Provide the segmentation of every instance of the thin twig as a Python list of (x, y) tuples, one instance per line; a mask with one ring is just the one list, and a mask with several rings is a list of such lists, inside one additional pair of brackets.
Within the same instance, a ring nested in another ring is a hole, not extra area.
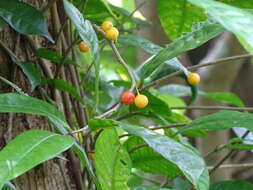
[[(135, 86), (136, 88), (136, 83), (134, 75), (130, 67), (126, 63), (120, 54), (116, 46), (115, 41), (109, 40), (109, 43), (116, 57), (116, 58), (118, 61), (125, 69), (129, 75), (131, 80), (132, 85), (131, 86), (130, 91), (134, 90)], [(93, 25), (93, 26), (97, 32), (98, 31), (101, 35), (105, 36), (104, 30), (103, 32), (97, 25)]]
[(63, 65), (64, 65), (64, 63), (66, 60), (73, 47), (79, 42), (79, 38), (76, 38), (70, 45), (64, 54), (62, 59), (58, 66), (57, 65), (56, 72), (54, 78), (57, 78)]
[(181, 107), (170, 107), (170, 109), (179, 109), (194, 110), (227, 110), (242, 111), (253, 111), (253, 107), (237, 107), (221, 106), (191, 106), (183, 107), (179, 106)]
[[(219, 169), (223, 169), (222, 168), (224, 169), (233, 168), (249, 168), (253, 167), (253, 163), (244, 163), (242, 164), (228, 164), (220, 165)], [(215, 167), (213, 166), (209, 166), (208, 169), (211, 170)]]
[(146, 147), (149, 145), (147, 144), (143, 144), (139, 145), (135, 147), (128, 151), (129, 153), (130, 154), (139, 149), (144, 148), (142, 147)]
[[(210, 62), (205, 62), (207, 63), (200, 64), (193, 66), (188, 67), (186, 68), (190, 71), (196, 70), (198, 68), (209, 66), (217, 64), (224, 63), (230, 61), (241, 59), (245, 59), (248, 58), (253, 57), (253, 54), (242, 54), (244, 55), (240, 55), (228, 57), (215, 60)], [(143, 87), (143, 89), (146, 89), (150, 87), (155, 86), (161, 82), (168, 79), (169, 78), (176, 76), (183, 73), (183, 71), (177, 71), (173, 73), (163, 77), (155, 81), (154, 81)]]
[[(231, 157), (235, 154), (236, 154), (238, 150), (233, 149), (227, 153), (214, 167), (210, 170), (209, 174), (212, 175), (216, 169), (218, 169), (227, 159)], [(248, 129), (241, 138), (245, 138), (250, 132)]]

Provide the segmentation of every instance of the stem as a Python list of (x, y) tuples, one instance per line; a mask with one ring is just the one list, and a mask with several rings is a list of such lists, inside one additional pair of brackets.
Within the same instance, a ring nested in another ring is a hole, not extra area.
[[(131, 69), (126, 63), (120, 54), (115, 44), (115, 41), (109, 40), (108, 40), (111, 47), (118, 61), (125, 69), (129, 75), (132, 83), (130, 90), (131, 91), (133, 91), (136, 85), (136, 83), (134, 75)], [(99, 32), (99, 33), (105, 37), (105, 35), (104, 31), (101, 30), (97, 25), (93, 25), (94, 29)]]
[(64, 54), (62, 59), (57, 68), (56, 67), (56, 72), (54, 78), (57, 78), (63, 65), (72, 49), (77, 43), (78, 41), (79, 43), (79, 38), (76, 38), (70, 45)]
[(44, 13), (48, 11), (54, 3), (56, 3), (57, 0), (53, 0), (49, 1), (47, 5), (42, 9), (43, 14)]
[(194, 110), (228, 110), (243, 111), (253, 111), (253, 107), (237, 107), (221, 106), (188, 106), (186, 107), (170, 107), (170, 109), (179, 109)]
[(143, 144), (139, 145), (135, 147), (128, 151), (129, 153), (130, 154), (139, 149), (144, 148), (142, 147), (146, 147), (149, 145), (147, 144)]
[[(219, 169), (221, 169), (224, 168), (222, 169), (229, 168), (249, 168), (253, 167), (253, 163), (244, 163), (242, 164), (228, 164), (220, 165)], [(211, 170), (215, 167), (212, 166), (209, 166), (208, 169)]]
[[(216, 169), (217, 169), (230, 157), (237, 153), (238, 150), (234, 150), (234, 149), (230, 151), (215, 165), (210, 171), (209, 174), (212, 175)], [(250, 132), (249, 129), (248, 132), (247, 130), (241, 138), (245, 138)], [(236, 142), (235, 144), (237, 144)]]
[[(228, 57), (215, 60), (211, 62), (209, 62), (197, 65), (188, 67), (186, 68), (190, 71), (195, 70), (198, 68), (209, 66), (226, 62), (235, 60), (248, 58), (253, 57), (253, 54), (242, 54), (244, 55), (240, 55)], [(143, 87), (143, 89), (146, 89), (150, 87), (155, 86), (161, 82), (168, 79), (169, 78), (176, 76), (183, 73), (182, 71), (177, 71), (173, 73), (163, 77), (157, 80), (152, 82), (149, 84)]]

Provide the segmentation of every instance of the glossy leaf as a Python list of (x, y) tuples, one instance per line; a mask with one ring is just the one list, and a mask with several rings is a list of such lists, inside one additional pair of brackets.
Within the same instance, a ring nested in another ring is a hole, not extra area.
[(41, 75), (39, 69), (35, 67), (32, 63), (19, 62), (16, 58), (12, 58), (13, 62), (20, 67), (29, 80), (29, 83), (30, 81), (32, 87), (31, 90), (31, 91), (35, 91), (34, 90), (38, 85), (40, 85), (41, 81)]
[(226, 4), (211, 0), (187, 0), (190, 2), (202, 8), (214, 19), (218, 22), (225, 28), (229, 31), (235, 34), (241, 38), (245, 41), (247, 41), (250, 46), (253, 47), (253, 35), (252, 37), (253, 29), (253, 15), (249, 13), (245, 10), (230, 6)]
[(8, 183), (5, 183), (2, 189), (3, 190), (16, 190), (16, 187), (12, 184), (10, 182), (6, 182)]
[(191, 90), (189, 86), (182, 85), (176, 84), (168, 84), (170, 85), (163, 86), (158, 89), (158, 90), (160, 93), (164, 93), (168, 94), (167, 93), (172, 95), (180, 97), (185, 96), (189, 96), (191, 94)]
[(160, 20), (164, 30), (167, 34), (170, 39), (173, 40), (177, 38), (183, 33), (190, 32), (191, 28), (194, 23), (203, 21), (206, 19), (206, 15), (203, 11), (203, 10), (198, 7), (191, 4), (184, 0), (169, 0), (165, 1), (161, 0), (157, 0), (157, 11), (160, 18)]
[(13, 28), (18, 32), (25, 35), (35, 34), (37, 35), (41, 35), (45, 37), (52, 42), (54, 42), (51, 36), (48, 31), (45, 19), (42, 13), (30, 5), (26, 3), (21, 2), (17, 0), (9, 0), (7, 1), (0, 1), (0, 17), (1, 17)]
[(197, 190), (208, 190), (209, 186), (209, 179), (207, 169), (203, 159), (197, 154), (195, 149), (189, 147), (181, 144), (176, 141), (165, 136), (144, 128), (142, 127), (134, 126), (121, 122), (117, 122), (124, 130), (133, 135), (140, 137), (153, 149), (171, 162), (175, 164), (192, 184), (196, 187)]
[(253, 115), (249, 113), (244, 113), (236, 111), (222, 111), (202, 117), (198, 118), (199, 119), (194, 120), (181, 130), (183, 130), (183, 131), (191, 129), (198, 129), (210, 131), (217, 130), (222, 130), (231, 128), (236, 127), (241, 127), (246, 128), (251, 131), (253, 131), (253, 127), (252, 125), (253, 119)]
[(130, 34), (123, 34), (119, 36), (118, 43), (124, 45), (128, 46), (132, 46), (139, 47), (146, 51), (147, 53), (154, 54), (158, 53), (158, 52), (163, 48), (151, 42), (150, 41), (138, 36)]
[(224, 102), (222, 103), (232, 104), (239, 107), (243, 107), (244, 105), (244, 104), (240, 98), (235, 94), (233, 93), (228, 92), (226, 93), (205, 93), (201, 95), (204, 97), (209, 98), (219, 101)]
[(252, 190), (253, 188), (253, 184), (246, 181), (241, 181), (237, 180), (239, 181), (224, 181), (218, 182), (214, 184), (212, 184), (211, 188), (210, 186), (210, 190)]
[(50, 104), (41, 100), (31, 97), (17, 94), (13, 93), (8, 93), (6, 94), (0, 94), (0, 113), (19, 113), (34, 114), (43, 116), (48, 117), (51, 122), (55, 125), (56, 125), (58, 130), (62, 133), (65, 134), (67, 133), (66, 129), (70, 127), (68, 125), (65, 120), (64, 115), (53, 106)]
[(48, 79), (44, 80), (44, 81), (53, 87), (61, 91), (67, 92), (71, 94), (73, 97), (80, 101), (82, 101), (81, 97), (78, 92), (77, 89), (72, 86), (72, 85), (65, 81), (61, 79)]
[(198, 23), (193, 27), (192, 32), (187, 33), (171, 43), (167, 45), (168, 46), (157, 53), (157, 54), (147, 61), (145, 63), (141, 70), (141, 78), (144, 79), (146, 78), (159, 68), (164, 62), (177, 56), (186, 51), (190, 50), (199, 46), (218, 35), (224, 31), (224, 29), (218, 24), (208, 20), (207, 22), (203, 23)]
[(120, 144), (116, 130), (116, 129), (113, 128), (109, 129), (105, 129), (99, 136), (96, 143), (95, 150), (95, 163), (96, 171), (98, 178), (103, 190), (129, 190), (127, 185), (127, 181), (130, 176), (131, 168), (131, 160), (127, 152), (124, 147)]
[(90, 48), (95, 64), (95, 70), (96, 80), (95, 84), (96, 88), (96, 108), (99, 100), (99, 79), (100, 65), (99, 58), (100, 60), (99, 49), (98, 39), (96, 33), (93, 28), (92, 25), (89, 20), (85, 20), (83, 17), (83, 16), (75, 6), (71, 3), (66, 0), (64, 0), (64, 7), (66, 12), (68, 16), (71, 20), (75, 26), (77, 30), (79, 35), (83, 41), (87, 43)]
[(106, 128), (113, 127), (117, 125), (113, 120), (107, 120), (103, 119), (93, 118), (94, 119), (90, 119), (88, 123), (89, 128), (91, 128), (93, 130), (103, 129)]
[[(182, 174), (178, 167), (177, 166), (166, 159), (149, 147), (145, 147), (138, 149), (130, 153), (130, 156), (133, 164), (133, 168), (136, 168), (148, 173), (158, 174), (162, 174), (167, 176), (170, 178), (174, 178)], [(124, 144), (124, 145), (128, 151), (132, 150), (135, 147), (145, 144), (145, 141), (138, 137), (130, 137)]]
[(7, 181), (15, 178), (20, 175), (39, 164), (45, 161), (57, 156), (57, 155), (71, 147), (74, 143), (74, 139), (68, 136), (64, 136), (47, 131), (39, 130), (31, 130), (21, 134), (5, 146), (0, 152), (0, 187)]
[(157, 97), (153, 95), (147, 91), (143, 91), (139, 93), (146, 95), (148, 97), (149, 103), (146, 107), (141, 109), (136, 107), (135, 105), (131, 105), (130, 107), (130, 111), (135, 112), (141, 111), (144, 112), (151, 112), (156, 115), (161, 119), (165, 119), (169, 117), (171, 115), (171, 111), (169, 107), (166, 102), (165, 102)]
[[(36, 50), (36, 56), (49, 60), (53, 62), (59, 63), (64, 59), (60, 54), (55, 51), (48, 49), (44, 48), (40, 48)], [(76, 65), (78, 64), (73, 61), (69, 59), (66, 59), (64, 63), (69, 64)]]

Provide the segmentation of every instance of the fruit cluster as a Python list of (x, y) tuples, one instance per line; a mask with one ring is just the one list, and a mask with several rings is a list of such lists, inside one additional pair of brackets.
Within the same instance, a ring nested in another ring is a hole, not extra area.
[(104, 21), (101, 26), (100, 28), (105, 32), (105, 36), (108, 40), (112, 40), (116, 41), (119, 35), (119, 32), (117, 28), (113, 26), (112, 22), (108, 21)]
[(141, 108), (143, 108), (147, 106), (148, 104), (148, 99), (145, 95), (141, 94), (138, 93), (136, 97), (133, 92), (129, 91), (125, 91), (127, 92), (123, 92), (121, 96), (121, 103), (125, 105), (130, 105), (134, 103), (135, 103), (136, 107)]

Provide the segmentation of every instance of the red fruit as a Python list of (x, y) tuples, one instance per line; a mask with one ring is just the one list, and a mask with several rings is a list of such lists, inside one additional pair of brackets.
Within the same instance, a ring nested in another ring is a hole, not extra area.
[(123, 92), (121, 96), (121, 103), (127, 105), (133, 104), (135, 99), (135, 95), (132, 93), (134, 92), (128, 91), (124, 92)]

